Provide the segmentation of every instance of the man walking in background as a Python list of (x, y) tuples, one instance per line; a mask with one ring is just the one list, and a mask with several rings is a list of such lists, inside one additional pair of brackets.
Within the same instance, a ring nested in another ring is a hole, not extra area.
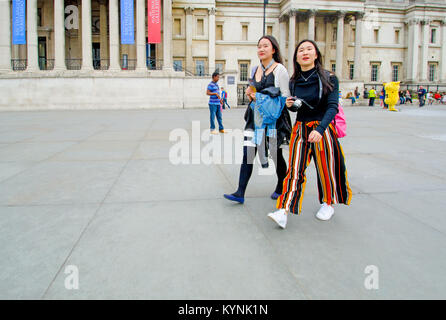
[(419, 107), (423, 107), (425, 104), (425, 100), (426, 90), (422, 87), (424, 86), (420, 86), (418, 91), (419, 103)]
[(220, 133), (225, 133), (222, 121), (222, 115), (220, 107), (221, 99), (219, 92), (220, 92), (218, 84), (219, 78), (219, 73), (215, 71), (212, 75), (212, 81), (208, 85), (207, 89), (207, 93), (210, 97), (209, 101), (210, 117), (210, 124), (211, 134), (219, 134), (215, 129), (215, 115), (217, 118)]

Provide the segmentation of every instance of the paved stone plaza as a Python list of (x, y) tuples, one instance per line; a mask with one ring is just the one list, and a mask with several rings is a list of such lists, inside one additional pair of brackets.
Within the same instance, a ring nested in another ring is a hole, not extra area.
[[(446, 105), (427, 106), (421, 109), (414, 106), (401, 106), (399, 113), (387, 112), (378, 107), (345, 107), (349, 135), (342, 140), (353, 199), (350, 206), (336, 206), (334, 218), (327, 222), (318, 221), (314, 216), (318, 208), (315, 168), (310, 165), (302, 215), (290, 217), (287, 228), (282, 230), (265, 216), (276, 204), (269, 197), (276, 183), (275, 176), (259, 175), (256, 168), (248, 187), (245, 205), (236, 205), (222, 198), (223, 193), (235, 192), (239, 170), (239, 164), (204, 164), (174, 165), (169, 162), (169, 150), (174, 143), (168, 140), (171, 129), (182, 128), (191, 131), (192, 121), (201, 120), (201, 131), (208, 128), (208, 110), (63, 111), (0, 112), (0, 298), (5, 299), (311, 299), (343, 299), (446, 298)], [(243, 109), (224, 110), (224, 124), (227, 129), (243, 128)], [(365, 268), (372, 265), (379, 269), (379, 289), (367, 290)], [(68, 290), (65, 286), (66, 278), (73, 275), (67, 266), (76, 266), (79, 272), (79, 290)]]

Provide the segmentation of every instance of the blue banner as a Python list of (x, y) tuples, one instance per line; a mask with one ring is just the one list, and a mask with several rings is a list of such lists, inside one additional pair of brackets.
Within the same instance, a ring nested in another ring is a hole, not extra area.
[(12, 39), (14, 45), (21, 44), (26, 44), (26, 0), (13, 0), (12, 15)]
[(121, 8), (120, 6), (121, 16), (121, 44), (135, 44), (134, 35), (134, 0), (120, 0)]

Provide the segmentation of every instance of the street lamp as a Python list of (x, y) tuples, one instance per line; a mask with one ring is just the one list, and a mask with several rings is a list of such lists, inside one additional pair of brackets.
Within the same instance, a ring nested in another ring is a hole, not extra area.
[(264, 0), (264, 8), (263, 23), (263, 35), (267, 34), (266, 33), (265, 31), (266, 25), (266, 7), (268, 3), (268, 0)]

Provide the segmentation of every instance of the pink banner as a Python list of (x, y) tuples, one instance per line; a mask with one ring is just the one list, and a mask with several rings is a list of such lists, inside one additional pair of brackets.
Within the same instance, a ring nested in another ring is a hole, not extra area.
[(161, 7), (160, 0), (148, 0), (147, 6), (148, 10), (148, 43), (161, 43), (161, 17), (160, 15), (161, 11)]

